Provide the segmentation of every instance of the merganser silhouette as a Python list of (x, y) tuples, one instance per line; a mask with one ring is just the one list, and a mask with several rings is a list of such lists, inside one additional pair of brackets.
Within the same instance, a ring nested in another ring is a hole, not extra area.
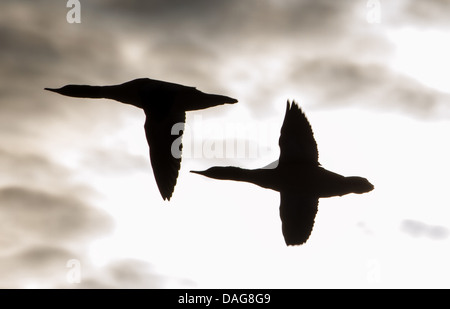
[[(151, 162), (155, 178), (160, 192), (164, 200), (170, 200), (175, 187), (181, 163), (181, 143), (178, 149), (173, 149), (175, 140), (181, 136), (185, 121), (185, 112), (203, 109), (219, 105), (236, 103), (237, 100), (226, 96), (204, 93), (195, 88), (168, 82), (143, 78), (139, 78), (119, 85), (103, 86), (75, 85), (67, 85), (59, 89), (45, 88), (47, 90), (71, 97), (90, 98), (101, 98), (112, 99), (126, 104), (130, 104), (143, 109), (146, 115), (146, 119), (144, 127), (149, 148)], [(179, 124), (175, 133), (171, 131), (175, 124)]]
[(271, 164), (266, 168), (249, 170), (231, 166), (225, 167), (212, 167), (204, 171), (190, 171), (215, 179), (242, 181), (253, 183), (259, 186), (280, 192), (280, 216), (282, 223), (282, 232), (287, 245), (300, 245), (307, 241), (312, 231), (316, 214), (318, 209), (318, 199), (322, 198), (345, 195), (351, 193), (367, 193), (375, 188), (367, 179), (360, 177), (345, 177), (327, 170), (322, 167), (318, 161), (318, 151), (316, 142), (314, 138), (312, 129), (305, 115), (294, 101), (291, 106), (288, 100), (284, 119), (279, 140), (280, 152), (279, 160)]

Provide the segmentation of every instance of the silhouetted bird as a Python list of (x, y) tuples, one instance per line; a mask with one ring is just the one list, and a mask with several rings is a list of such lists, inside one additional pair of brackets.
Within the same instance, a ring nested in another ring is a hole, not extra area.
[(232, 180), (249, 182), (265, 188), (272, 189), (280, 192), (280, 216), (282, 223), (282, 232), (287, 245), (299, 245), (306, 242), (312, 231), (318, 205), (319, 198), (345, 195), (351, 193), (363, 193), (371, 191), (374, 187), (367, 179), (360, 177), (345, 177), (322, 168), (318, 160), (318, 151), (311, 127), (305, 115), (294, 101), (291, 106), (288, 100), (286, 112), (279, 139), (280, 153), (278, 164), (270, 164), (276, 167), (250, 170), (233, 167), (213, 167), (204, 171), (191, 171), (211, 178), (227, 180)]
[[(47, 90), (71, 97), (112, 99), (126, 104), (130, 104), (143, 109), (146, 115), (146, 121), (144, 126), (147, 140), (150, 150), (150, 158), (155, 178), (160, 192), (164, 200), (170, 200), (175, 187), (181, 162), (181, 144), (174, 143), (178, 136), (184, 130), (185, 112), (195, 110), (203, 109), (227, 103), (236, 103), (237, 100), (226, 96), (203, 93), (195, 88), (167, 82), (145, 78), (140, 78), (122, 84), (109, 86), (67, 85), (58, 89), (44, 88)], [(179, 124), (177, 128), (173, 126)]]

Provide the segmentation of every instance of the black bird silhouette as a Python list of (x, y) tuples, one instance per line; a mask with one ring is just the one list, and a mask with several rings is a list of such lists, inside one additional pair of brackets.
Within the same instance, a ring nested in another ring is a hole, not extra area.
[(345, 177), (322, 168), (318, 160), (318, 151), (311, 127), (305, 115), (294, 101), (292, 105), (288, 102), (279, 140), (280, 156), (277, 165), (276, 161), (265, 168), (251, 170), (234, 167), (213, 167), (204, 171), (191, 171), (211, 178), (249, 182), (265, 188), (280, 191), (280, 216), (282, 223), (282, 232), (287, 245), (299, 245), (306, 242), (312, 231), (317, 210), (319, 198), (323, 198), (344, 195), (351, 193), (363, 193), (371, 191), (374, 187), (367, 179), (360, 177)]
[[(143, 109), (146, 115), (146, 120), (144, 126), (147, 140), (150, 150), (150, 158), (155, 178), (160, 192), (164, 200), (170, 200), (175, 187), (181, 162), (181, 144), (174, 143), (184, 129), (185, 117), (185, 112), (207, 108), (228, 103), (236, 103), (237, 100), (226, 96), (203, 93), (195, 88), (168, 82), (143, 78), (139, 78), (119, 85), (103, 86), (75, 85), (67, 85), (59, 89), (45, 88), (47, 90), (71, 97), (90, 98), (101, 98), (112, 99), (126, 104), (130, 104)], [(178, 128), (173, 126), (179, 124)]]

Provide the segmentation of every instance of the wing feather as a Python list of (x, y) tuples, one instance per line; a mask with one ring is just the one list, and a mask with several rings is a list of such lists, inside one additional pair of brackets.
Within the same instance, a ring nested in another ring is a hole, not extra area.
[(294, 192), (280, 192), (280, 216), (282, 223), (282, 232), (287, 245), (299, 245), (305, 243), (308, 239), (312, 231), (316, 214), (318, 209), (318, 198), (308, 197), (304, 197)]
[(314, 138), (311, 126), (305, 115), (295, 102), (290, 105), (288, 100), (284, 121), (282, 126), (279, 140), (280, 152), (280, 163), (290, 161), (307, 163), (316, 165), (319, 165), (317, 144)]
[(182, 147), (181, 138), (183, 133), (185, 121), (185, 112), (171, 112), (164, 117), (154, 116), (150, 113), (147, 114), (145, 125), (145, 130), (150, 152), (150, 159), (157, 184), (163, 199), (170, 200), (176, 184), (181, 164), (181, 151)]

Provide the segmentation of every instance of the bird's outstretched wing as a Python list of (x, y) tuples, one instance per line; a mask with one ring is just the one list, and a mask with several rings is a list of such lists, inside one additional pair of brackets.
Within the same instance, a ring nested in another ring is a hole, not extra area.
[(299, 245), (305, 243), (309, 237), (312, 231), (316, 214), (318, 209), (318, 198), (308, 197), (304, 197), (295, 192), (280, 192), (280, 216), (282, 223), (282, 232), (287, 245)]
[(176, 184), (181, 162), (181, 151), (182, 145), (181, 140), (184, 129), (185, 119), (185, 111), (180, 112), (171, 112), (163, 117), (159, 115), (152, 115), (152, 113), (147, 113), (146, 121), (144, 126), (149, 147), (150, 158), (154, 174), (160, 193), (164, 199), (170, 200)]
[(290, 105), (288, 100), (284, 121), (281, 130), (281, 134), (279, 139), (280, 153), (280, 163), (289, 161), (306, 163), (309, 164), (319, 165), (318, 158), (318, 151), (316, 142), (314, 138), (311, 126), (305, 115), (295, 102)]

